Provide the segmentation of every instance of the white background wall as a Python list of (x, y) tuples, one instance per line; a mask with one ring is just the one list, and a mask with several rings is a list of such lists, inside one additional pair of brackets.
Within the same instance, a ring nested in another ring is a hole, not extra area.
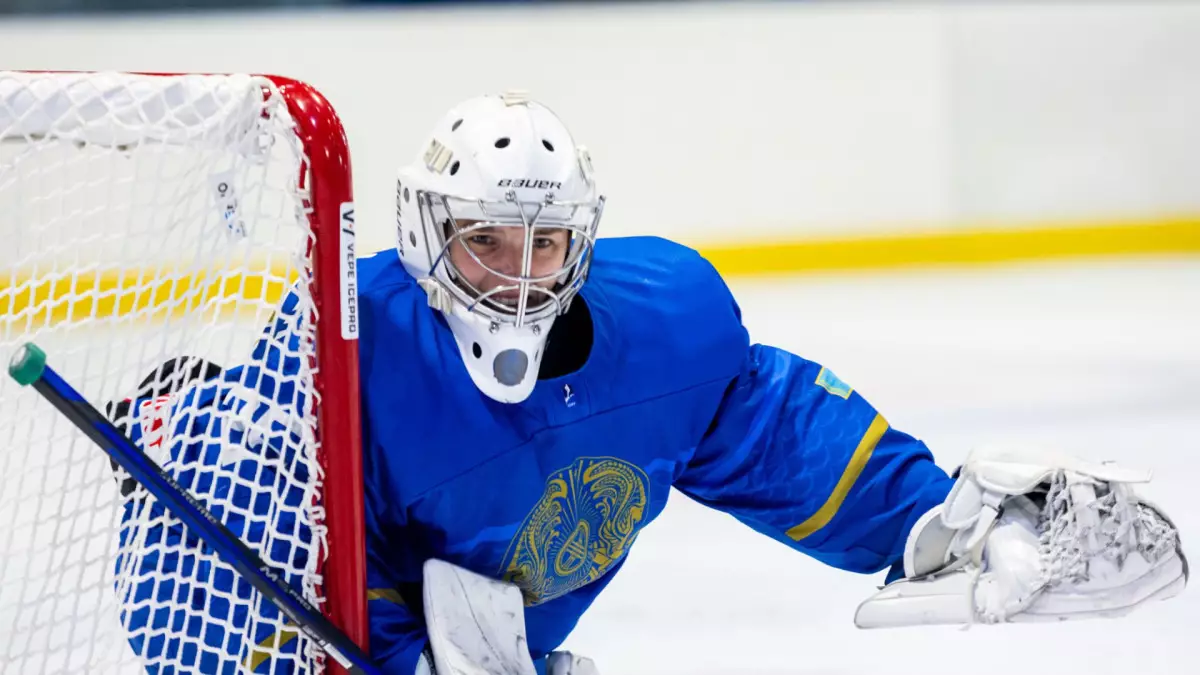
[(1194, 2), (1142, 3), (1020, 3), (963, 7), (945, 15), (946, 61), (952, 158), (947, 173), (953, 182), (954, 216), (1003, 220), (1053, 217), (1133, 216), (1158, 213), (1196, 212), (1200, 201), (1200, 5)]
[(1200, 212), (1200, 5), (1178, 2), (975, 5), (771, 2), (745, 3), (397, 10), (4, 21), (0, 26), (0, 68), (242, 71), (272, 72), (308, 80), (329, 95), (349, 130), (365, 249), (390, 246), (392, 176), (397, 165), (415, 155), (428, 128), (454, 101), (511, 86), (529, 89), (558, 111), (591, 149), (610, 198), (603, 234), (656, 233), (696, 243), (997, 224), (1010, 227), (1045, 218), (1086, 218)]

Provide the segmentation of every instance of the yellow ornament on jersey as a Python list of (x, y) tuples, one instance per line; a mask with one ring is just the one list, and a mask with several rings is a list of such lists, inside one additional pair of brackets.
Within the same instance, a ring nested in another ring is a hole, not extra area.
[(521, 588), (527, 606), (537, 605), (575, 590), (603, 576), (624, 556), (635, 539), (644, 517), (649, 483), (647, 475), (638, 467), (619, 458), (579, 458), (570, 466), (556, 471), (547, 478), (545, 493), (526, 518), (506, 553), (503, 578)]

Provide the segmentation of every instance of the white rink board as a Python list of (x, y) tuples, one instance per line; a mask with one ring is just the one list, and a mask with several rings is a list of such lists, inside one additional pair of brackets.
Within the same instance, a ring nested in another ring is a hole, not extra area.
[(695, 243), (887, 233), (917, 229), (1024, 225), (1027, 221), (1157, 216), (1200, 212), (1200, 97), (1200, 4), (1128, 1), (1103, 3), (634, 3), (407, 9), (70, 18), (5, 20), (0, 26), (0, 63), (3, 67), (172, 71), (274, 72), (310, 81), (328, 96), (346, 125), (353, 162), (361, 251), (392, 247), (395, 170), (420, 153), (426, 132), (451, 104), (470, 96), (516, 86), (547, 100), (591, 151), (609, 201), (603, 235), (657, 234)]

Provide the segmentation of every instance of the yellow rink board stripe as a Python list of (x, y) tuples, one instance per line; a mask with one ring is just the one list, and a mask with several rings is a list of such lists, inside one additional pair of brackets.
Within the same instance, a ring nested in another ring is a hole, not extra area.
[(1092, 256), (1128, 256), (1132, 255), (1200, 253), (1200, 216), (1148, 221), (1123, 221), (1090, 225), (1056, 224), (1016, 229), (982, 229), (924, 233), (882, 234), (849, 238), (812, 238), (800, 240), (700, 247), (701, 252), (725, 275), (732, 276), (882, 269), (913, 266), (954, 264), (967, 265)]
[(41, 325), (91, 317), (102, 318), (142, 314), (150, 319), (162, 319), (199, 311), (213, 314), (258, 309), (275, 303), (298, 277), (297, 271), (282, 263), (253, 262), (245, 265), (239, 269), (228, 263), (221, 266), (194, 269), (158, 267), (90, 270), (65, 276), (65, 270), (19, 270), (0, 277), (0, 315), (10, 322), (24, 322)]
[[(704, 245), (696, 247), (722, 274), (730, 277), (878, 269), (946, 264), (969, 265), (1056, 258), (1200, 253), (1200, 216), (1146, 221), (1127, 221), (1089, 225), (1069, 224), (1015, 229), (965, 230), (925, 233), (882, 234), (849, 238), (813, 238)], [(274, 304), (299, 274), (282, 263), (242, 263), (190, 270), (156, 267), (92, 270), (68, 276), (45, 269), (19, 269), (0, 274), (0, 316), (11, 322), (58, 323), (70, 318), (127, 316), (140, 311), (155, 319), (196, 311), (223, 312), (240, 308), (246, 299), (259, 306)]]

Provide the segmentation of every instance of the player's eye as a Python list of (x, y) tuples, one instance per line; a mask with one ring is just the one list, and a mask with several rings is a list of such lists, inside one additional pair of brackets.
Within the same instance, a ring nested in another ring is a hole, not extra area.
[(478, 248), (495, 246), (495, 236), (485, 234), (473, 234), (468, 239), (472, 246)]
[(566, 247), (569, 243), (569, 237), (566, 231), (556, 228), (539, 228), (535, 233), (533, 244), (536, 249), (549, 249), (557, 247)]

